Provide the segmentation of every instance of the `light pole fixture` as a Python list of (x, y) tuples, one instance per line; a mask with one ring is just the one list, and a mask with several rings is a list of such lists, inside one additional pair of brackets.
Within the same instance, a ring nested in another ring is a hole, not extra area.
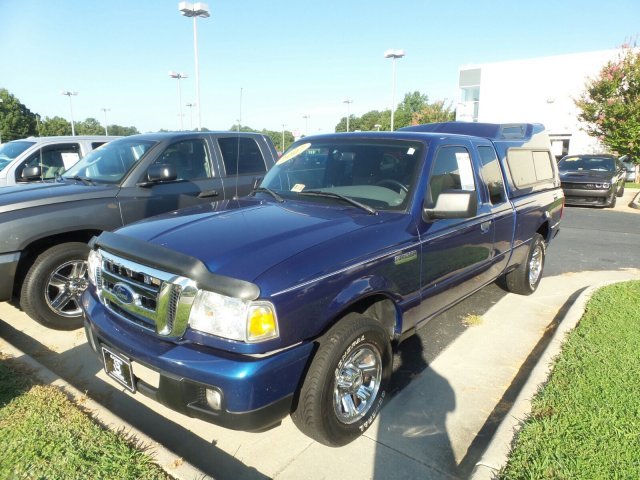
[(73, 115), (72, 101), (71, 97), (73, 96), (77, 96), (79, 92), (75, 91), (60, 91), (61, 95), (64, 95), (69, 97), (70, 112), (71, 118), (71, 122), (72, 136), (75, 136), (75, 131)]
[(346, 99), (342, 102), (346, 104), (347, 104), (347, 116), (346, 129), (347, 133), (349, 132), (350, 112), (350, 104), (354, 103), (352, 102), (354, 101), (350, 99)]
[(381, 126), (380, 124), (376, 124), (375, 123), (374, 128), (376, 128), (376, 132), (377, 130), (379, 133)]
[(188, 103), (185, 105), (189, 108), (190, 114), (190, 130), (193, 130), (193, 125), (192, 110), (195, 105), (196, 107), (196, 104), (194, 103)]
[(105, 136), (108, 136), (107, 112), (111, 110), (107, 108), (102, 107), (104, 108), (99, 109), (104, 112), (104, 120)]
[(392, 58), (392, 87), (391, 110), (391, 126), (390, 130), (394, 132), (394, 120), (395, 100), (396, 78), (396, 59), (405, 57), (405, 51), (403, 50), (387, 49), (384, 54), (384, 58)]
[(193, 18), (194, 44), (195, 69), (196, 87), (196, 103), (198, 119), (198, 130), (202, 131), (201, 107), (199, 69), (197, 31), (197, 17), (208, 18), (210, 15), (208, 4), (201, 2), (192, 3), (190, 2), (183, 1), (178, 3), (178, 8), (182, 15), (184, 16)]
[(303, 117), (305, 120), (305, 135), (308, 136), (308, 123), (310, 116), (310, 115), (306, 114), (308, 115), (303, 115), (302, 119)]
[(282, 139), (281, 152), (284, 152), (285, 148), (284, 149), (285, 141), (285, 130), (286, 124), (282, 124)]
[(184, 78), (188, 78), (188, 74), (180, 73), (173, 71), (168, 72), (169, 77), (174, 78), (178, 80), (178, 100), (179, 108), (180, 126), (180, 130), (184, 130), (183, 125), (182, 100), (181, 91), (181, 84), (180, 80)]

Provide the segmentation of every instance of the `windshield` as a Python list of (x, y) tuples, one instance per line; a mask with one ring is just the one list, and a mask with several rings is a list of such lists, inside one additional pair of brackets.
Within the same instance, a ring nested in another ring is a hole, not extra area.
[(567, 157), (561, 160), (558, 164), (559, 172), (580, 171), (592, 171), (615, 172), (615, 161), (613, 158), (603, 157), (581, 157)]
[(278, 194), (285, 200), (290, 199), (320, 202), (333, 202), (340, 201), (340, 196), (356, 201), (377, 210), (404, 210), (407, 206), (425, 146), (423, 143), (413, 141), (347, 138), (331, 141), (323, 140), (301, 141), (292, 145), (266, 175), (260, 186)]
[(124, 138), (107, 143), (92, 151), (64, 173), (63, 178), (78, 178), (103, 183), (119, 183), (129, 171), (156, 142), (129, 138)]
[(35, 142), (25, 141), (13, 141), (0, 145), (0, 172), (13, 160), (26, 150), (31, 146), (35, 144)]

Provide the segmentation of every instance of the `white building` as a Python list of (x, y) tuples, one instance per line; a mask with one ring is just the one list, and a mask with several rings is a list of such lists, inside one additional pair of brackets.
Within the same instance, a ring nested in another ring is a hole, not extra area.
[(619, 57), (621, 50), (607, 50), (532, 59), (462, 66), (459, 70), (459, 81), (460, 95), (456, 110), (456, 120), (501, 123), (524, 122), (544, 124), (551, 138), (554, 152), (557, 157), (568, 154), (604, 152), (604, 148), (596, 139), (587, 135), (582, 129), (578, 117), (579, 111), (573, 102), (585, 91), (587, 80), (598, 76), (601, 69), (606, 63)]

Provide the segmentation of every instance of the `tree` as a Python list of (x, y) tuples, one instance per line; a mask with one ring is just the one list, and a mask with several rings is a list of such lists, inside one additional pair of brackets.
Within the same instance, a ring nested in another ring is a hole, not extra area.
[(118, 125), (109, 125), (108, 128), (109, 135), (120, 136), (126, 136), (138, 134), (140, 133), (137, 128), (132, 126), (126, 127)]
[(451, 103), (446, 104), (445, 100), (439, 100), (430, 104), (428, 103), (423, 106), (422, 109), (414, 113), (412, 117), (412, 124), (414, 125), (439, 122), (446, 122), (455, 120), (455, 112), (452, 108)]
[(413, 116), (423, 110), (428, 103), (428, 96), (425, 94), (421, 94), (418, 90), (410, 93), (407, 93), (402, 101), (398, 106), (394, 114), (394, 129), (396, 129), (411, 125), (413, 120)]
[(608, 62), (601, 70), (597, 77), (588, 81), (586, 89), (575, 103), (581, 112), (577, 117), (586, 124), (585, 130), (589, 135), (597, 138), (600, 142), (619, 155), (628, 155), (640, 164), (640, 49), (624, 46), (617, 60)]
[(88, 118), (81, 122), (77, 122), (75, 126), (76, 133), (79, 135), (100, 135), (104, 134), (104, 128), (97, 119), (93, 118)]
[(46, 117), (42, 118), (39, 122), (39, 132), (40, 136), (54, 136), (71, 135), (71, 124), (67, 120), (59, 116), (55, 116), (50, 118)]
[(0, 89), (0, 141), (4, 142), (22, 138), (37, 134), (36, 121), (36, 116), (23, 104), (19, 102), (17, 98), (5, 89)]
[[(294, 142), (294, 137), (292, 132), (285, 130), (284, 141), (284, 149), (282, 143), (282, 131), (274, 131), (266, 129), (259, 131), (248, 126), (240, 126), (239, 131), (244, 132), (255, 132), (263, 134), (270, 138), (276, 150), (281, 152), (285, 150)], [(238, 124), (234, 124), (228, 129), (231, 131), (238, 131)]]

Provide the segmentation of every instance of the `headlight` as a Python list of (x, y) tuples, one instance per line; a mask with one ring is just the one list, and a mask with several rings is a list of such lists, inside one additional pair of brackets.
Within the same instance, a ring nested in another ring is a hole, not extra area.
[(97, 286), (97, 271), (101, 268), (102, 262), (102, 257), (99, 251), (95, 250), (91, 250), (88, 256), (88, 278), (92, 285)]
[(225, 338), (247, 342), (256, 342), (277, 337), (278, 333), (277, 318), (274, 306), (270, 302), (258, 301), (247, 301), (222, 295), (217, 293), (201, 290), (197, 294), (190, 312), (189, 321), (190, 327), (196, 330)]
[(602, 184), (602, 188), (607, 189), (611, 186), (611, 184), (606, 182)]

